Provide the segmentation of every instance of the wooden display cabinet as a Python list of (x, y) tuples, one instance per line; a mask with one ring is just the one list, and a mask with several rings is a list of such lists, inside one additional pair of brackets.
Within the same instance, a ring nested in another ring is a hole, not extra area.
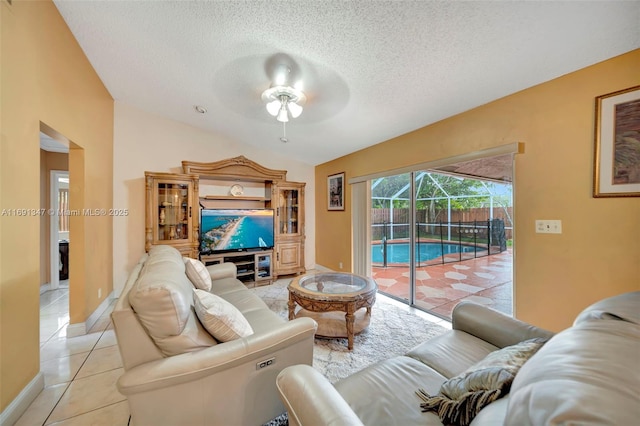
[(305, 183), (278, 181), (269, 184), (271, 195), (266, 204), (267, 208), (273, 208), (275, 212), (275, 276), (305, 273), (304, 254), (304, 195)]
[(161, 244), (170, 245), (179, 250), (183, 256), (198, 258), (199, 253), (198, 246), (199, 233), (198, 200), (198, 176), (191, 174), (180, 174), (145, 172), (146, 200), (145, 250), (149, 251), (152, 246)]
[(239, 156), (215, 162), (207, 163), (188, 161), (182, 161), (183, 171), (189, 174), (197, 174), (204, 188), (207, 181), (227, 181), (231, 185), (247, 182), (259, 183), (264, 185), (264, 196), (250, 196), (224, 193), (212, 194), (199, 194), (202, 203), (214, 203), (218, 206), (224, 205), (233, 208), (266, 208), (275, 210), (273, 262), (270, 271), (274, 280), (281, 275), (300, 274), (305, 272), (304, 249), (305, 240), (304, 229), (304, 197), (305, 183), (291, 182), (286, 180), (286, 171), (266, 168), (257, 163), (243, 156)]

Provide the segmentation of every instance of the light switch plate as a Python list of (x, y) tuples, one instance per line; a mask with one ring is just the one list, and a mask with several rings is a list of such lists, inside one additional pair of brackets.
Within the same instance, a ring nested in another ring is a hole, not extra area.
[(562, 234), (562, 225), (561, 220), (536, 220), (535, 224), (536, 226), (536, 233), (543, 233)]

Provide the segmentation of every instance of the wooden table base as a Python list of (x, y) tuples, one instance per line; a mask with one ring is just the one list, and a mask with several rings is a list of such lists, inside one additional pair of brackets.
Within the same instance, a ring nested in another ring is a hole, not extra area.
[(315, 320), (318, 324), (318, 328), (316, 334), (317, 337), (331, 338), (348, 338), (348, 349), (352, 351), (354, 336), (359, 334), (369, 326), (371, 317), (371, 308), (367, 308), (358, 310), (353, 316), (353, 322), (350, 333), (348, 329), (348, 321), (347, 314), (338, 311), (322, 312), (312, 312), (301, 308), (295, 315), (297, 317), (309, 317)]

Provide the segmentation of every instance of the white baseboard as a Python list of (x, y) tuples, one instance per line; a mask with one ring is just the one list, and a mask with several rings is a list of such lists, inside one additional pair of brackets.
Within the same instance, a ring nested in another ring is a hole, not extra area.
[(124, 288), (122, 287), (117, 287), (119, 288), (114, 288), (112, 295), (114, 299), (118, 299), (122, 293), (122, 292)]
[(85, 321), (81, 323), (69, 324), (66, 329), (66, 337), (69, 338), (84, 335), (87, 333), (87, 329)]
[(113, 292), (105, 298), (102, 302), (87, 319), (85, 322), (80, 323), (70, 324), (67, 326), (66, 333), (67, 338), (75, 337), (87, 334), (87, 331), (91, 329), (96, 322), (104, 313), (111, 303), (114, 298), (114, 292)]
[(333, 270), (324, 266), (318, 264), (317, 263), (313, 269), (316, 270), (323, 272), (333, 272)]
[(44, 294), (43, 293), (50, 290), (51, 288), (51, 284), (49, 283), (47, 283), (40, 286), (40, 294)]
[(17, 422), (35, 399), (44, 388), (44, 373), (38, 372), (36, 375), (18, 395), (0, 414), (0, 425), (12, 425)]

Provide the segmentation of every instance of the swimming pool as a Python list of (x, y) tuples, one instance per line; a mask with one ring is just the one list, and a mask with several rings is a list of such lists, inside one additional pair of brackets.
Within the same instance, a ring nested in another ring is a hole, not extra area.
[[(473, 253), (477, 248), (473, 246), (445, 243), (419, 243), (416, 247), (415, 256), (417, 262), (424, 262), (441, 257), (445, 254), (461, 253)], [(389, 243), (387, 246), (387, 263), (400, 263), (409, 264), (409, 243)], [(372, 263), (383, 263), (382, 244), (373, 244), (371, 250), (371, 255)]]

